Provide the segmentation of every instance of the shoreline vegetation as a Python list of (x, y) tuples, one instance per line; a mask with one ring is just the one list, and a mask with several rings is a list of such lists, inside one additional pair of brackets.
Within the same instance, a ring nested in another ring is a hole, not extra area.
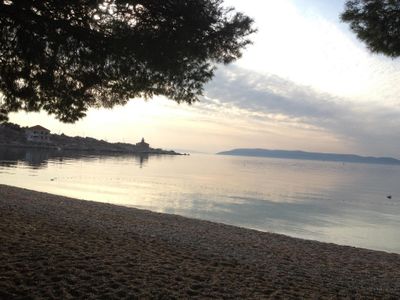
[(170, 150), (166, 150), (158, 148), (152, 148), (146, 143), (147, 148), (140, 147), (140, 143), (136, 144), (124, 143), (111, 143), (103, 140), (99, 140), (89, 137), (81, 137), (79, 136), (71, 137), (64, 134), (49, 134), (49, 142), (43, 143), (28, 141), (26, 135), (27, 127), (21, 127), (17, 124), (9, 123), (0, 124), (0, 147), (7, 147), (33, 149), (44, 150), (69, 151), (77, 151), (95, 153), (115, 153), (138, 154), (176, 155), (186, 155)]
[(306, 240), (172, 215), (113, 205), (73, 199), (4, 185), (0, 185), (0, 298), (8, 299), (47, 298), (51, 299), (90, 298), (118, 299), (123, 298), (224, 298), (241, 299), (290, 298), (357, 298), (395, 299), (400, 297), (400, 255), (383, 252)]

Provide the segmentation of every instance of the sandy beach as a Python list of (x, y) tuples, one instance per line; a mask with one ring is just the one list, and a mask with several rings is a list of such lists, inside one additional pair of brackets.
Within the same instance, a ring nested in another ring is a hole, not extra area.
[(64, 299), (76, 298), (91, 299), (142, 299), (223, 298), (230, 299), (345, 298), (398, 299), (400, 295), (400, 255), (382, 252), (298, 239), (276, 234), (260, 232), (221, 224), (119, 206), (79, 200), (0, 185), (0, 299), (27, 299), (31, 298)]

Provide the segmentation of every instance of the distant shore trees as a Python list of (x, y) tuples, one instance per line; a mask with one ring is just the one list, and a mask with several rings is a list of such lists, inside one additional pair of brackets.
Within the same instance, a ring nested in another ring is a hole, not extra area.
[(349, 23), (351, 29), (357, 36), (360, 40), (364, 42), (371, 51), (376, 53), (380, 53), (390, 57), (395, 58), (400, 56), (400, 0), (351, 0), (346, 2), (345, 10), (341, 16), (342, 21)]
[(74, 122), (83, 117), (90, 107), (103, 107), (110, 108), (136, 97), (148, 98), (157, 95), (163, 95), (178, 102), (194, 103), (202, 93), (204, 84), (212, 78), (216, 64), (232, 62), (241, 56), (241, 50), (250, 43), (248, 36), (254, 31), (252, 19), (230, 8), (224, 8), (222, 0), (72, 0), (65, 1), (13, 0), (0, 0), (0, 120), (6, 120), (9, 113), (21, 110), (30, 111), (46, 111), (64, 122)]

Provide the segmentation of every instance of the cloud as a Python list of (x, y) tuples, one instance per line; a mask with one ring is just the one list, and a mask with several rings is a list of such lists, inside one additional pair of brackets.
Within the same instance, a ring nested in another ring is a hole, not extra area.
[(204, 100), (208, 110), (212, 107), (217, 110), (223, 106), (239, 110), (256, 120), (270, 120), (289, 123), (299, 128), (317, 129), (321, 130), (321, 135), (325, 131), (333, 134), (345, 143), (350, 141), (356, 145), (356, 150), (363, 154), (386, 155), (394, 155), (398, 157), (400, 152), (400, 145), (398, 141), (400, 136), (400, 110), (399, 106), (360, 102), (355, 102), (328, 94), (318, 92), (310, 87), (300, 85), (275, 75), (267, 74), (262, 74), (235, 66), (222, 67), (217, 71), (215, 79), (207, 85)]
[(350, 97), (355, 101), (363, 102), (368, 101), (375, 101), (388, 102), (400, 104), (398, 96), (400, 92), (399, 78), (400, 60), (393, 60), (380, 55), (371, 54), (364, 44), (360, 42), (349, 28), (348, 24), (340, 22), (339, 17), (344, 7), (344, 0), (331, 1), (325, 0), (288, 0), (270, 1), (254, 0), (250, 6), (248, 1), (242, 0), (230, 0), (234, 6), (254, 18), (258, 29), (257, 33), (252, 36), (254, 43), (245, 50), (243, 57), (236, 63), (242, 67), (263, 73), (266, 69), (271, 73), (283, 77), (300, 84), (309, 85), (321, 91), (344, 97)]

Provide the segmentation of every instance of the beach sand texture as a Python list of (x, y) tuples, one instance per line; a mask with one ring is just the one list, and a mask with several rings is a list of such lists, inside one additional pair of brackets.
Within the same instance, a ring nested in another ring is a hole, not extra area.
[(220, 224), (119, 206), (79, 200), (0, 185), (0, 299), (39, 298), (67, 299), (71, 298), (96, 299), (123, 299), (223, 298), (227, 299), (348, 298), (400, 299), (400, 255), (298, 239)]

